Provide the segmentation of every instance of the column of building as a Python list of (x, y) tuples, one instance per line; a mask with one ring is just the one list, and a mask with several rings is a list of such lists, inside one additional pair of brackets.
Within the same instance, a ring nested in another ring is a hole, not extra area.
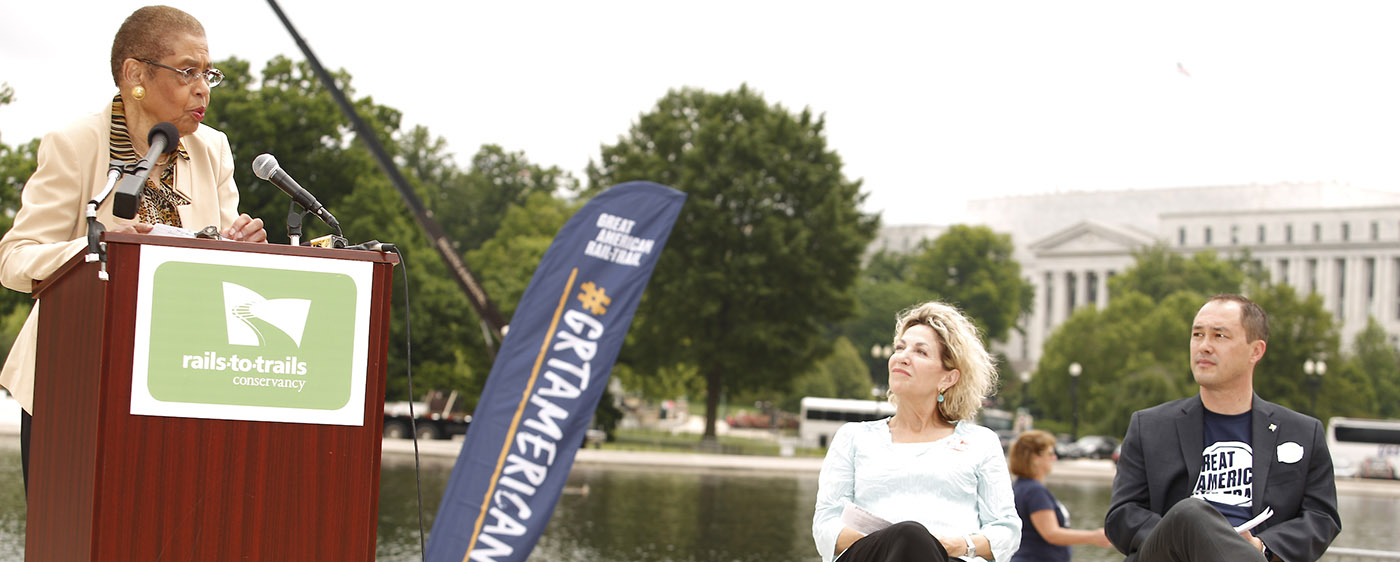
[(1349, 256), (1344, 254), (1337, 259), (1344, 268), (1343, 306), (1345, 311), (1345, 324), (1344, 341), (1349, 341), (1360, 329), (1364, 328), (1368, 314), (1364, 284), (1363, 260), (1355, 256)]
[(1338, 307), (1334, 285), (1337, 276), (1334, 272), (1334, 260), (1328, 258), (1315, 253), (1310, 253), (1308, 258), (1316, 261), (1316, 294), (1322, 298), (1324, 309), (1336, 319), (1340, 321), (1337, 317)]
[(1047, 294), (1050, 304), (1050, 320), (1046, 333), (1047, 340), (1054, 328), (1063, 322), (1068, 316), (1068, 296), (1069, 292), (1068, 277), (1068, 272), (1047, 272), (1047, 279), (1051, 279), (1051, 284)]
[(1396, 267), (1400, 267), (1400, 259), (1390, 252), (1377, 256), (1377, 273), (1376, 286), (1377, 294), (1376, 319), (1384, 325), (1393, 324), (1397, 319), (1397, 291), (1400, 287), (1396, 282), (1400, 277)]
[(1047, 331), (1047, 325), (1049, 321), (1046, 298), (1047, 290), (1043, 271), (1031, 271), (1028, 280), (1034, 288), (1034, 295), (1032, 301), (1032, 309), (1029, 318), (1029, 325), (1024, 327), (1030, 348), (1032, 356), (1039, 356), (1038, 352), (1045, 342)]
[(1106, 270), (1101, 270), (1097, 272), (1097, 297), (1098, 301), (1097, 306), (1101, 311), (1107, 308), (1109, 299), (1108, 284), (1109, 272)]
[[(1089, 276), (1086, 271), (1081, 270), (1069, 273), (1075, 276), (1076, 280), (1075, 288), (1076, 294), (1075, 300), (1076, 308), (1088, 305), (1090, 302), (1088, 298), (1090, 281)], [(1069, 314), (1073, 314), (1073, 309)]]

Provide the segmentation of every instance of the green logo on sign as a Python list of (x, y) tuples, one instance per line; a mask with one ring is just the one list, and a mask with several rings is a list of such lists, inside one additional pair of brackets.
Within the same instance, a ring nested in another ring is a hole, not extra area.
[(356, 293), (353, 279), (343, 274), (180, 262), (172, 261), (157, 266), (152, 283), (150, 346), (147, 378), (149, 392), (157, 401), (332, 410), (347, 406), (351, 392)]

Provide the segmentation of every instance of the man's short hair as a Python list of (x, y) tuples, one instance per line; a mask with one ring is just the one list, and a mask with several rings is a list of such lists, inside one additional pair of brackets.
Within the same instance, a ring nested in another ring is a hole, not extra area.
[(1261, 340), (1267, 342), (1269, 335), (1269, 322), (1267, 314), (1259, 305), (1246, 297), (1238, 294), (1217, 294), (1209, 299), (1208, 302), (1222, 301), (1239, 303), (1241, 311), (1241, 321), (1248, 341)]

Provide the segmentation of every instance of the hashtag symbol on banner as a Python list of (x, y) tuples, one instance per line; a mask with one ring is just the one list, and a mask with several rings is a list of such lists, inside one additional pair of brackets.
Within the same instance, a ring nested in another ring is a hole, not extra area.
[(584, 308), (593, 314), (600, 316), (606, 314), (607, 311), (606, 306), (611, 303), (611, 298), (606, 295), (606, 290), (590, 281), (581, 285), (582, 292), (577, 296)]

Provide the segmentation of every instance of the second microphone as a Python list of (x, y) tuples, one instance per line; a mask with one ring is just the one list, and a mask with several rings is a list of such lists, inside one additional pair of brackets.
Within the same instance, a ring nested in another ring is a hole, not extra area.
[(318, 217), (324, 222), (335, 230), (337, 234), (341, 234), (341, 230), (337, 220), (310, 192), (303, 188), (289, 175), (281, 169), (276, 159), (270, 154), (264, 153), (254, 159), (252, 166), (255, 175), (259, 178), (272, 183), (288, 195), (300, 206)]

